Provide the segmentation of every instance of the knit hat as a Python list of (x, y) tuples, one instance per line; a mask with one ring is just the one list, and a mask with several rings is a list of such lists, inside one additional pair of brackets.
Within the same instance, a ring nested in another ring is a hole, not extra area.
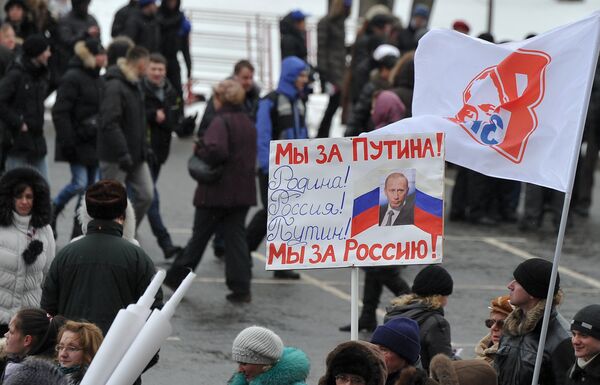
[(242, 330), (234, 340), (232, 348), (232, 359), (237, 362), (243, 363), (272, 365), (277, 362), (281, 356), (284, 348), (281, 338), (271, 330), (257, 326), (253, 326)]
[[(546, 298), (550, 281), (552, 269), (552, 263), (546, 260), (539, 258), (531, 258), (519, 264), (513, 273), (514, 278), (525, 290), (528, 294), (536, 298)], [(555, 296), (560, 286), (560, 277), (557, 272), (556, 283), (554, 290)]]
[(400, 56), (400, 52), (397, 47), (394, 46), (389, 44), (381, 44), (374, 50), (372, 56), (375, 61), (379, 61), (385, 57), (388, 56), (395, 56), (396, 58)]
[(295, 21), (301, 21), (306, 19), (309, 15), (305, 13), (299, 9), (296, 9), (292, 11), (289, 13), (291, 19)]
[(413, 16), (419, 16), (424, 18), (427, 19), (429, 18), (430, 11), (428, 7), (422, 4), (417, 4), (414, 9), (413, 12)]
[(47, 40), (44, 36), (39, 34), (35, 34), (28, 37), (24, 42), (22, 47), (24, 54), (30, 58), (34, 58), (38, 56), (44, 52), (48, 47), (49, 49), (49, 44)]
[(139, 8), (143, 8), (149, 5), (157, 3), (156, 2), (156, 0), (138, 0), (138, 4)]
[(501, 313), (502, 314), (509, 315), (513, 310), (513, 308), (509, 300), (510, 296), (506, 295), (507, 296), (501, 296), (494, 298), (491, 302), (489, 307), (488, 308), (493, 312)]
[(383, 325), (378, 326), (371, 337), (371, 343), (383, 346), (387, 348), (406, 360), (412, 365), (418, 360), (420, 352), (420, 346), (419, 327), (416, 321), (403, 317), (398, 317), (390, 320)]
[(85, 195), (85, 201), (88, 213), (93, 219), (101, 219), (112, 220), (120, 216), (124, 215), (127, 207), (127, 193), (124, 186), (116, 180), (101, 180), (88, 188)]
[(458, 20), (454, 22), (452, 28), (457, 31), (462, 32), (469, 33), (470, 29), (469, 25), (463, 20)]
[(446, 296), (452, 294), (453, 288), (453, 280), (449, 273), (441, 265), (429, 265), (420, 271), (414, 279), (412, 289), (412, 293), (424, 297), (434, 295), (439, 295)]
[(579, 331), (596, 339), (600, 340), (600, 305), (596, 304), (592, 304), (594, 305), (589, 305), (583, 308), (576, 313), (571, 322), (571, 330), (575, 330)]
[(102, 45), (100, 40), (96, 38), (87, 38), (85, 41), (85, 45), (91, 54), (95, 56), (96, 55), (103, 54), (105, 53), (105, 49)]

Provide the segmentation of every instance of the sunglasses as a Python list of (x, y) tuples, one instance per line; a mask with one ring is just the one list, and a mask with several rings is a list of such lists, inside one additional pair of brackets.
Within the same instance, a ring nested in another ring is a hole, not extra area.
[(486, 319), (485, 322), (486, 327), (489, 328), (491, 328), (495, 325), (493, 324), (497, 324), (499, 328), (503, 328), (504, 324), (504, 320), (498, 320), (490, 319)]

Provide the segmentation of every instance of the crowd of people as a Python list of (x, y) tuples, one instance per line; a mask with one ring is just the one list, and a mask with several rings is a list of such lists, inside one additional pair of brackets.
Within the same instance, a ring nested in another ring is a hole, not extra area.
[[(195, 210), (192, 235), (185, 247), (175, 245), (162, 219), (157, 183), (162, 166), (168, 161), (172, 137), (189, 135), (183, 110), (184, 85), (178, 54), (183, 53), (188, 82), (191, 77), (190, 23), (181, 10), (180, 0), (133, 0), (116, 12), (111, 31), (113, 39), (105, 50), (96, 18), (88, 12), (90, 0), (61, 1), (8, 0), (5, 4), (6, 19), (0, 27), (0, 289), (0, 332), (7, 337), (0, 358), (2, 384), (79, 384), (119, 310), (138, 300), (156, 272), (154, 263), (134, 238), (138, 226), (145, 216), (166, 259), (174, 258), (163, 284), (175, 291), (190, 270), (196, 270), (212, 237), (215, 255), (224, 258), (228, 301), (234, 304), (251, 303), (252, 253), (260, 247), (267, 232), (267, 202), (270, 140), (308, 138), (307, 103), (317, 76), (329, 100), (316, 137), (329, 137), (333, 118), (340, 106), (347, 136), (355, 136), (411, 116), (415, 47), (426, 32), (431, 9), (417, 4), (406, 27), (383, 5), (369, 9), (352, 47), (346, 47), (345, 21), (350, 15), (352, 0), (332, 0), (329, 13), (318, 21), (318, 62), (307, 62), (306, 13), (295, 9), (280, 19), (282, 69), (276, 90), (263, 93), (254, 81), (254, 65), (245, 58), (236, 62), (231, 76), (215, 85), (197, 130), (193, 153), (216, 176), (213, 181), (198, 180), (193, 200)], [(485, 335), (475, 349), (476, 360), (459, 360), (451, 346), (451, 326), (444, 316), (444, 307), (453, 290), (453, 279), (441, 265), (423, 267), (410, 286), (402, 277), (399, 267), (367, 268), (359, 329), (372, 332), (371, 342), (345, 342), (335, 347), (326, 358), (327, 372), (319, 379), (319, 385), (490, 384), (514, 385), (531, 383), (552, 264), (542, 259), (529, 259), (515, 268), (508, 295), (491, 299)], [(563, 295), (557, 278), (540, 375), (540, 384), (600, 384), (600, 305), (589, 305), (578, 311), (569, 325), (557, 311)], [(285, 346), (276, 332), (255, 325), (242, 331), (233, 342), (232, 359), (240, 365), (228, 384), (303, 384), (311, 371), (309, 357), (299, 349)], [(521, 184), (489, 177), (458, 167), (449, 219), (486, 225), (516, 221)], [(593, 175), (598, 155), (600, 86), (597, 82), (592, 91), (574, 197), (573, 214), (589, 216)], [(529, 184), (525, 188), (525, 213), (518, 226), (531, 232), (541, 228), (545, 211), (552, 213), (555, 226), (559, 223), (561, 195), (553, 191)], [(72, 179), (54, 195), (50, 192), (43, 102), (52, 91), (57, 91), (51, 117), (56, 131), (55, 161), (68, 163)], [(57, 218), (73, 198), (77, 198), (70, 243), (56, 252)], [(381, 326), (377, 324), (376, 313), (384, 285), (396, 295)], [(300, 279), (297, 271), (275, 271), (276, 279)], [(390, 203), (388, 222), (407, 216)], [(459, 20), (451, 28), (461, 33), (470, 33), (467, 22)], [(257, 205), (256, 179), (262, 207), (247, 219), (250, 207)], [(399, 174), (391, 182), (403, 187), (407, 178)], [(152, 307), (162, 307), (161, 289)], [(478, 36), (493, 43), (489, 33)]]

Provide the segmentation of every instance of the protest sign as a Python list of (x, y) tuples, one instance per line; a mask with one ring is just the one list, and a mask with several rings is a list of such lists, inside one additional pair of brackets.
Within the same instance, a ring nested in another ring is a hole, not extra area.
[(270, 147), (267, 237), (267, 270), (326, 268), (354, 266), (372, 266), (438, 263), (442, 262), (444, 154), (443, 133), (420, 134), (310, 140), (294, 140), (272, 141)]

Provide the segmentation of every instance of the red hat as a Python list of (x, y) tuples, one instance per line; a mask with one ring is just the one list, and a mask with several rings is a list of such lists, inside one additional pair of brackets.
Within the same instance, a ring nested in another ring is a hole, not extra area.
[(452, 27), (453, 29), (454, 30), (465, 33), (469, 33), (470, 31), (470, 26), (463, 20), (458, 20), (454, 22)]

